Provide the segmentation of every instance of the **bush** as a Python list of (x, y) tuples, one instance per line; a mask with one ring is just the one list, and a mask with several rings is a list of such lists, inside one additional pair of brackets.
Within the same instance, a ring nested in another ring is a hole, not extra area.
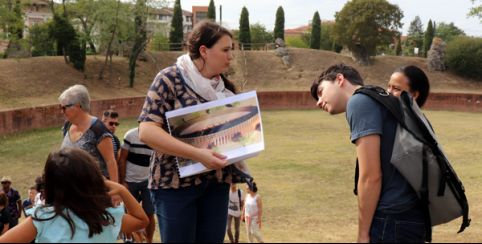
[(308, 48), (309, 46), (309, 44), (304, 41), (301, 37), (295, 36), (285, 36), (286, 42), (286, 46), (290, 47), (303, 48)]
[(449, 70), (462, 76), (478, 79), (482, 79), (482, 38), (470, 37), (457, 37), (452, 41), (447, 44), (446, 55), (446, 64)]

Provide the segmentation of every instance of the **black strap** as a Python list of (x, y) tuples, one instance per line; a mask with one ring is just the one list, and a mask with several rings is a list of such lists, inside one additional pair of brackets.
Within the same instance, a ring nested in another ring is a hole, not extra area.
[(424, 152), (422, 164), (422, 184), (420, 192), (421, 196), (421, 202), (424, 209), (424, 213), (425, 227), (426, 234), (425, 241), (427, 242), (431, 242), (432, 240), (432, 233), (430, 213), (429, 206), (429, 199), (428, 178), (428, 163), (426, 155), (426, 150), (422, 151)]
[(353, 191), (354, 195), (358, 195), (358, 188), (359, 172), (359, 167), (358, 158), (356, 158), (355, 177), (354, 175), (354, 189)]
[(240, 211), (242, 209), (241, 204), (242, 204), (241, 197), (241, 193), (240, 189), (238, 189), (238, 193), (239, 207)]

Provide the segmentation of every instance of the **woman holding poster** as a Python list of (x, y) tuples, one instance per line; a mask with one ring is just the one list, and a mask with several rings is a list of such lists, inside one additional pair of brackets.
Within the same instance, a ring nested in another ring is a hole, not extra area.
[[(233, 58), (232, 49), (232, 35), (227, 29), (213, 22), (205, 21), (195, 26), (188, 40), (189, 53), (181, 56), (177, 60), (176, 64), (161, 70), (154, 80), (148, 91), (146, 99), (139, 120), (140, 139), (152, 148), (155, 152), (151, 161), (150, 185), (152, 200), (156, 208), (162, 242), (223, 242), (226, 228), (228, 200), (230, 184), (244, 181), (242, 174), (232, 165), (227, 166), (226, 157), (210, 149), (196, 148), (173, 137), (169, 133), (165, 114), (166, 112), (231, 96), (235, 94), (235, 86), (221, 74), (228, 69)], [(199, 162), (213, 171), (183, 178), (179, 176), (176, 157), (188, 159)]]

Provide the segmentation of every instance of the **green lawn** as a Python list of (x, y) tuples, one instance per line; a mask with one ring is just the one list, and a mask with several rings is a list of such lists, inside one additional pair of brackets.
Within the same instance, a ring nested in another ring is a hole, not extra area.
[[(349, 141), (349, 133), (344, 115), (330, 116), (319, 111), (306, 110), (304, 111), (266, 111), (262, 112), (266, 150), (257, 157), (248, 161), (251, 170), (258, 184), (260, 194), (264, 201), (264, 220), (262, 232), (265, 240), (271, 242), (329, 242), (356, 241), (357, 209), (356, 197), (352, 194), (355, 151), (354, 147)], [(482, 225), (480, 221), (482, 214), (482, 190), (476, 186), (482, 182), (482, 136), (482, 113), (473, 113), (427, 111), (427, 116), (431, 121), (447, 154), (465, 185), (470, 205), (472, 224), (463, 234), (456, 234), (460, 220), (435, 228), (433, 241), (438, 242), (482, 242)], [(14, 179), (14, 185), (25, 198), (27, 188), (41, 172), (44, 162), (49, 151), (57, 149), (61, 141), (60, 128), (54, 128), (29, 132), (0, 138), (0, 176), (9, 175)], [(136, 126), (136, 120), (123, 120), (117, 134), (121, 136), (130, 128)], [(246, 242), (244, 225), (241, 229), (241, 241)]]

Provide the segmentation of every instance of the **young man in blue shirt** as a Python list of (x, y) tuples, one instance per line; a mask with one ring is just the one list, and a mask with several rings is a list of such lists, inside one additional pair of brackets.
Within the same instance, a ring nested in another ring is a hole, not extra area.
[(371, 98), (363, 94), (353, 94), (357, 89), (363, 86), (363, 80), (357, 70), (350, 66), (342, 64), (337, 64), (326, 69), (313, 84), (311, 88), (311, 93), (319, 108), (333, 115), (346, 112), (346, 118), (350, 128), (350, 139), (356, 146), (356, 152), (359, 163), (359, 179), (357, 183), (359, 216), (358, 233), (358, 242), (424, 242), (425, 234), (424, 209), (421, 205), (415, 192), (409, 184), (390, 162), (397, 126), (397, 121), (386, 108)]

